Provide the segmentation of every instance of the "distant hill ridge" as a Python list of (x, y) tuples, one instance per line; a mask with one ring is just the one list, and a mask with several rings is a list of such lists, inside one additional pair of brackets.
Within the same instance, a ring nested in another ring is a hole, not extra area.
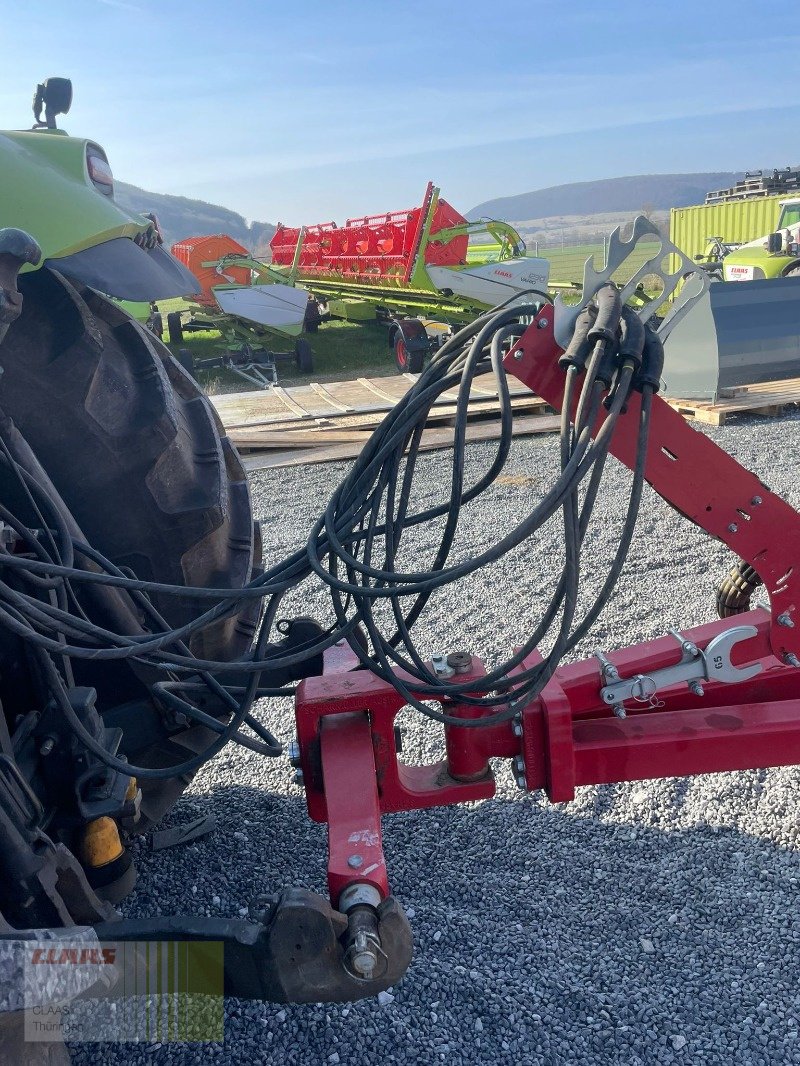
[(165, 237), (165, 242), (169, 246), (178, 241), (190, 237), (221, 233), (228, 234), (256, 255), (265, 255), (268, 251), (268, 244), (277, 227), (269, 223), (257, 222), (248, 223), (245, 218), (236, 212), (220, 206), (189, 198), (152, 192), (121, 182), (115, 182), (115, 199), (124, 209), (136, 213), (156, 212)]
[[(628, 176), (588, 182), (571, 183), (485, 201), (466, 213), (469, 220), (487, 216), (517, 223), (566, 216), (576, 217), (642, 211), (661, 211), (703, 202), (707, 191), (733, 184), (742, 174), (735, 172), (709, 172), (690, 174)], [(221, 206), (190, 198), (148, 191), (122, 182), (115, 184), (117, 202), (124, 208), (135, 213), (153, 211), (157, 214), (168, 245), (189, 237), (226, 232), (256, 255), (267, 256), (269, 242), (276, 228), (273, 224), (255, 221), (249, 223), (241, 214)], [(309, 205), (309, 215), (314, 215), (313, 205)]]
[(513, 222), (567, 215), (575, 215), (660, 210), (702, 203), (708, 191), (732, 185), (743, 172), (708, 172), (704, 173), (631, 176), (565, 184), (483, 202), (468, 212), (466, 217), (471, 220), (487, 217)]

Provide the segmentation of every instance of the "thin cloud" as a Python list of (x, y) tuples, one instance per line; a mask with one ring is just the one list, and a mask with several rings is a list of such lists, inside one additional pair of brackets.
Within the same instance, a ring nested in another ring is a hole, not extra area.
[(145, 14), (145, 9), (135, 4), (131, 3), (126, 0), (98, 0), (96, 1), (102, 5), (139, 14)]

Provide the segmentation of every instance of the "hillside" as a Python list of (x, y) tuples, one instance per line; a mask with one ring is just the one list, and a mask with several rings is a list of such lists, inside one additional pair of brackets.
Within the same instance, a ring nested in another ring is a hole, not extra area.
[[(708, 190), (732, 184), (739, 175), (727, 171), (677, 175), (642, 175), (567, 184), (487, 201), (478, 205), (466, 214), (469, 219), (488, 217), (503, 219), (514, 223), (528, 242), (539, 241), (544, 245), (600, 239), (616, 225), (629, 220), (633, 214), (644, 211), (659, 225), (667, 221), (669, 208), (702, 202)], [(250, 222), (235, 211), (199, 200), (152, 192), (121, 182), (116, 182), (116, 198), (122, 207), (137, 213), (152, 211), (157, 214), (168, 245), (187, 237), (226, 232), (256, 255), (269, 255), (268, 242), (276, 230), (273, 224), (261, 222)]]
[(268, 243), (275, 231), (275, 226), (269, 223), (257, 222), (248, 223), (244, 217), (233, 211), (220, 206), (188, 198), (152, 192), (121, 182), (115, 182), (115, 199), (125, 209), (135, 213), (156, 212), (168, 246), (179, 240), (189, 237), (220, 233), (226, 233), (257, 255), (265, 255), (268, 251)]
[(705, 173), (662, 175), (641, 175), (566, 184), (485, 201), (466, 213), (469, 220), (490, 217), (512, 222), (568, 216), (658, 211), (701, 203), (709, 190), (731, 185), (741, 175), (733, 172), (711, 172)]

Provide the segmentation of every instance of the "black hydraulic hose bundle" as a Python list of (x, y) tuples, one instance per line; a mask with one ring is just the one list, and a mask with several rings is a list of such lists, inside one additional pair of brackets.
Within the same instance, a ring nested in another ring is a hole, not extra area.
[[(24, 554), (0, 552), (0, 623), (33, 647), (67, 723), (88, 749), (114, 769), (150, 778), (193, 772), (231, 739), (265, 755), (277, 754), (281, 747), (251, 713), (256, 698), (292, 691), (260, 686), (262, 673), (296, 667), (345, 638), (366, 668), (392, 684), (408, 703), (433, 719), (476, 728), (514, 716), (521, 702), (536, 698), (563, 658), (587, 632), (609, 599), (624, 564), (641, 502), (652, 396), (658, 388), (663, 354), (656, 334), (622, 303), (614, 285), (605, 285), (578, 317), (572, 339), (559, 361), (566, 378), (560, 430), (560, 473), (523, 521), (488, 548), (470, 558), (450, 563), (462, 510), (488, 488), (502, 471), (511, 449), (512, 412), (503, 359), (547, 297), (532, 290), (527, 304), (512, 303), (482, 316), (444, 343), (407, 396), (385, 417), (315, 523), (305, 547), (277, 563), (243, 589), (197, 589), (139, 580), (117, 567), (79, 537), (56, 492), (30, 458), (8, 444), (6, 426), (0, 426), (0, 463), (11, 469), (40, 527), (39, 535), (0, 505), (0, 517), (22, 541)], [(437, 676), (413, 642), (412, 629), (435, 591), (511, 553), (560, 511), (565, 549), (563, 572), (536, 628), (517, 652), (478, 681)], [(95, 661), (126, 660), (164, 675), (150, 687), (154, 698), (164, 706), (218, 733), (207, 751), (169, 768), (135, 767), (109, 754), (85, 729), (68, 701), (72, 659)], [(619, 545), (598, 595), (582, 619), (577, 616), (581, 549), (599, 491), (612, 434), (634, 388), (641, 392), (636, 463)], [(412, 494), (422, 432), (431, 407), (442, 394), (458, 388), (448, 500), (412, 513)], [(288, 652), (265, 652), (284, 594), (311, 576), (328, 586), (336, 620), (321, 636)], [(251, 655), (233, 663), (195, 659), (185, 641), (212, 622), (235, 613), (252, 598), (264, 601), (265, 609)], [(479, 374), (492, 373), (500, 402), (500, 437), (488, 468), (472, 485), (465, 482), (467, 409), (471, 387)], [(125, 631), (91, 620), (75, 589), (99, 585), (148, 619), (148, 631)], [(431, 564), (422, 571), (396, 569), (405, 530), (434, 522), (439, 530)], [(148, 599), (155, 593), (193, 597), (206, 607), (192, 622), (172, 629)], [(225, 725), (199, 708), (192, 699), (204, 693), (217, 698), (230, 717)], [(534, 667), (522, 665), (555, 625), (552, 646)], [(464, 719), (446, 711), (455, 702), (485, 709), (481, 717)], [(393, 631), (385, 636), (375, 610), (387, 602)], [(399, 668), (414, 679), (407, 684), (396, 675)], [(246, 724), (259, 740), (240, 732)]]

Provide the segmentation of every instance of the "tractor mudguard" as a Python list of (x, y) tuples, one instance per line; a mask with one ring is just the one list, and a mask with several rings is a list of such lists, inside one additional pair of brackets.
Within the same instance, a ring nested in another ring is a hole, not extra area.
[(196, 291), (199, 285), (191, 272), (159, 245), (149, 249), (142, 248), (128, 238), (120, 237), (77, 252), (71, 255), (46, 261), (46, 265), (54, 268), (74, 282), (88, 286), (118, 299), (147, 302), (157, 299), (186, 296)]

